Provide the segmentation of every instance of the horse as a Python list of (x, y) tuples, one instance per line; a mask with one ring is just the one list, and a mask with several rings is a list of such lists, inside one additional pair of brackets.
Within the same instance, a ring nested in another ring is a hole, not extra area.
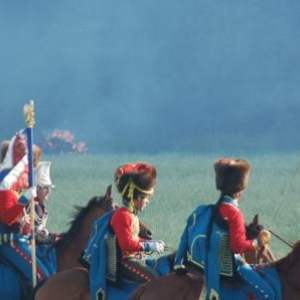
[[(161, 300), (177, 300), (184, 299), (189, 300), (204, 299), (205, 296), (201, 294), (204, 282), (204, 278), (200, 273), (197, 275), (193, 274), (179, 275), (174, 273), (155, 280), (149, 283), (141, 285), (131, 296), (129, 300), (148, 300), (152, 299)], [(287, 300), (300, 300), (300, 239), (295, 243), (291, 252), (284, 257), (260, 268), (258, 272), (267, 282), (275, 288), (278, 299)], [(238, 300), (244, 300), (249, 299), (245, 293), (240, 289), (224, 287), (221, 291), (220, 299), (225, 300), (235, 299)], [(278, 282), (279, 286), (276, 286), (276, 282)]]
[[(46, 262), (52, 263), (53, 256), (56, 263), (56, 272), (60, 272), (82, 266), (78, 259), (80, 257), (87, 245), (92, 227), (93, 222), (117, 206), (111, 196), (111, 186), (109, 186), (104, 196), (93, 196), (88, 202), (86, 206), (75, 206), (75, 211), (73, 214), (69, 230), (61, 234), (61, 238), (56, 242), (49, 246), (39, 248), (37, 246), (37, 256), (40, 250), (42, 250), (43, 260)], [(0, 285), (0, 294), (3, 299), (19, 300), (21, 297), (21, 291), (17, 271), (12, 269), (4, 264), (0, 264), (0, 282), (5, 283)]]
[[(51, 276), (43, 286), (36, 292), (34, 300), (52, 300), (50, 299), (62, 300), (66, 299), (71, 300), (90, 300), (91, 296), (89, 288), (89, 273), (87, 269), (81, 268), (75, 268)], [(123, 281), (122, 289), (107, 285), (107, 295), (108, 299), (128, 299), (129, 295), (134, 292), (134, 290), (138, 288), (137, 284), (127, 281)], [(259, 224), (258, 215), (256, 215), (253, 219), (252, 223), (247, 227), (247, 233), (249, 237), (256, 237), (260, 230), (264, 227)], [(266, 247), (265, 252), (254, 255), (249, 255), (249, 259), (256, 259), (261, 254), (264, 260), (272, 261), (275, 259), (270, 249)], [(163, 280), (164, 277), (160, 277), (157, 281)], [(174, 253), (172, 253), (168, 256), (174, 257)], [(249, 261), (254, 263), (257, 261)], [(155, 297), (150, 299), (156, 299)]]
[[(84, 268), (75, 268), (73, 269), (58, 273), (50, 277), (40, 289), (38, 289), (35, 295), (34, 300), (67, 300), (91, 300), (91, 295), (89, 285), (89, 271)], [(106, 299), (115, 299), (117, 300), (128, 299), (128, 295), (134, 292), (134, 290), (139, 286), (135, 283), (131, 282), (126, 282), (122, 284), (122, 289), (111, 286), (107, 287), (106, 295)]]
[(104, 196), (93, 196), (85, 207), (75, 206), (76, 211), (73, 215), (73, 219), (70, 223), (70, 229), (61, 235), (61, 239), (54, 245), (57, 253), (57, 271), (60, 272), (76, 267), (80, 267), (82, 266), (78, 259), (86, 247), (91, 233), (92, 225), (94, 221), (113, 209), (117, 206), (112, 197), (111, 196), (112, 185), (109, 185)]

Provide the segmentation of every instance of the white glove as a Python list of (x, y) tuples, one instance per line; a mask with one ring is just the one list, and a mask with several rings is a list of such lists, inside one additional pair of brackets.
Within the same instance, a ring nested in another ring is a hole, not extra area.
[(165, 251), (164, 250), (165, 245), (163, 241), (147, 241), (142, 243), (144, 248), (145, 252), (156, 252), (160, 254), (161, 254)]
[(37, 230), (36, 233), (36, 239), (38, 242), (45, 243), (49, 240), (49, 234), (47, 229), (43, 229), (41, 230)]
[(34, 186), (29, 188), (23, 193), (23, 196), (28, 200), (32, 200), (30, 199), (36, 198), (37, 194), (36, 187)]
[(24, 192), (18, 200), (18, 204), (25, 206), (27, 206), (29, 204), (30, 200), (36, 197), (37, 196), (36, 187), (34, 186), (32, 187), (31, 187)]
[(46, 229), (39, 229), (36, 231), (36, 235), (42, 237), (48, 236), (49, 234), (48, 230)]

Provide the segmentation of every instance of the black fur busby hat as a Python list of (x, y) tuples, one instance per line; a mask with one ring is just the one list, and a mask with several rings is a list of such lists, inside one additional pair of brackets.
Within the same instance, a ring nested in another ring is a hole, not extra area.
[(116, 186), (118, 191), (123, 197), (131, 199), (137, 194), (153, 195), (153, 187), (155, 186), (157, 173), (155, 167), (149, 163), (141, 162), (135, 163), (129, 163), (119, 166), (115, 173), (115, 180)]
[(217, 160), (214, 164), (214, 168), (216, 177), (216, 186), (217, 190), (221, 191), (222, 194), (230, 196), (243, 190), (247, 187), (250, 170), (250, 166), (249, 162), (243, 159), (236, 159), (222, 158)]

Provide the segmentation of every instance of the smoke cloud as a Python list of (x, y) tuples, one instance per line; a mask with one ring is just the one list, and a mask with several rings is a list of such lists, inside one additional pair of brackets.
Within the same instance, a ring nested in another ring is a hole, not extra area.
[(188, 1), (161, 0), (143, 1), (90, 0), (40, 1), (2, 0), (0, 6), (0, 35), (1, 39), (0, 56), (0, 140), (9, 138), (17, 130), (24, 126), (22, 111), (23, 105), (31, 99), (35, 100), (36, 120), (35, 137), (38, 142), (46, 133), (56, 129), (70, 129), (78, 140), (85, 141), (91, 152), (139, 151), (144, 152), (179, 151), (218, 151), (235, 149), (292, 151), (300, 149), (299, 129), (300, 125), (300, 15), (300, 4), (299, 0), (233, 1)]

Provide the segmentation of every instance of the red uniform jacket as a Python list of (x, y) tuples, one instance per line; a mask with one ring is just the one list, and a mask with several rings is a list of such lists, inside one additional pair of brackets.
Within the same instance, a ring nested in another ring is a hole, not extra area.
[(230, 203), (223, 202), (220, 206), (219, 211), (224, 220), (228, 222), (229, 227), (230, 241), (230, 246), (233, 253), (240, 254), (250, 251), (255, 250), (255, 245), (252, 240), (247, 240), (245, 226), (244, 217), (242, 213), (237, 206)]
[(141, 243), (145, 240), (138, 237), (139, 232), (139, 221), (138, 217), (134, 214), (129, 212), (126, 207), (119, 207), (113, 215), (111, 219), (111, 225), (116, 235), (117, 240), (122, 252), (122, 256), (123, 258), (136, 256), (139, 252), (144, 251), (143, 247)]
[(12, 190), (0, 190), (0, 220), (7, 225), (12, 225), (17, 222), (22, 218), (24, 206), (18, 203), (19, 194), (16, 191)]

